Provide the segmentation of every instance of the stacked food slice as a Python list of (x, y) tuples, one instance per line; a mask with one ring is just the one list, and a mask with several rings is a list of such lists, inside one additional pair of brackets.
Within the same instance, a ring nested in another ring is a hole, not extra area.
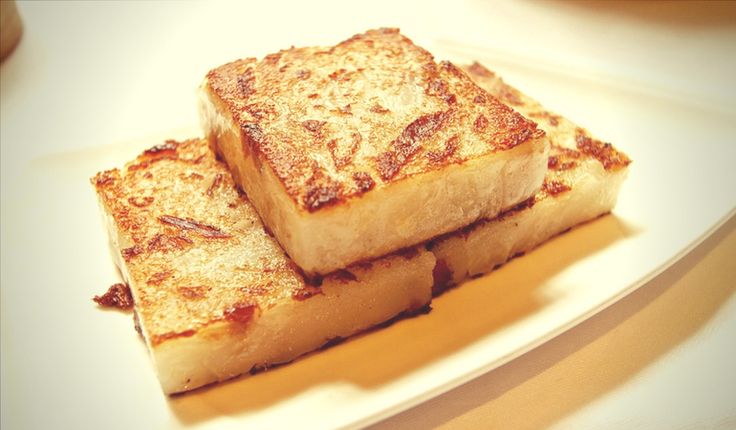
[(629, 159), (510, 87), (478, 64), (462, 70), (449, 63), (435, 63), (432, 56), (392, 29), (363, 33), (331, 48), (293, 48), (264, 58), (236, 61), (209, 72), (202, 89), (201, 112), (207, 139), (167, 143), (149, 150), (120, 170), (105, 171), (93, 179), (105, 213), (115, 255), (132, 293), (142, 335), (149, 347), (165, 393), (181, 392), (273, 364), (287, 362), (338, 337), (348, 336), (399, 315), (426, 308), (435, 290), (488, 270), (571, 226), (611, 211)]
[(489, 272), (515, 255), (525, 253), (551, 237), (564, 231), (575, 225), (610, 212), (615, 205), (619, 190), (627, 174), (630, 159), (611, 145), (594, 138), (587, 131), (561, 116), (548, 111), (537, 101), (505, 83), (502, 79), (481, 65), (476, 63), (464, 69), (479, 85), (527, 117), (539, 121), (539, 127), (545, 130), (550, 143), (550, 153), (543, 185), (533, 197), (493, 219), (482, 219), (457, 232), (436, 238), (428, 245), (438, 260), (438, 287), (459, 283), (471, 276)]
[(534, 122), (523, 117), (473, 83), (467, 75), (449, 62), (435, 63), (433, 56), (391, 28), (363, 33), (330, 48), (294, 48), (269, 55), (262, 60), (244, 59), (211, 70), (202, 88), (201, 108), (204, 130), (215, 151), (226, 161), (236, 180), (290, 257), (308, 274), (324, 274), (452, 231), (484, 217), (492, 217), (532, 196), (541, 186), (547, 162), (547, 140)]

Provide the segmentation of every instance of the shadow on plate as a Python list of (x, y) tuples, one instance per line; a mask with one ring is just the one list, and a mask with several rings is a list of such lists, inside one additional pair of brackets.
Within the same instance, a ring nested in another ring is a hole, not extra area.
[(554, 238), (523, 257), (515, 259), (492, 273), (445, 292), (433, 301), (433, 311), (428, 315), (401, 320), (384, 329), (372, 330), (326, 350), (309, 354), (291, 363), (248, 377), (242, 377), (169, 398), (169, 406), (181, 422), (190, 424), (222, 416), (255, 413), (323, 384), (346, 383), (365, 389), (376, 388), (396, 380), (446, 356), (456, 353), (474, 342), (504, 328), (545, 306), (545, 300), (539, 290), (562, 270), (620, 240), (636, 234), (635, 230), (614, 216), (609, 215), (575, 228), (566, 234)]
[[(736, 216), (731, 218), (705, 241), (665, 271), (634, 292), (588, 320), (524, 355), (462, 386), (376, 425), (371, 429), (420, 428), (435, 428), (447, 423), (453, 428), (463, 428), (482, 421), (489, 428), (535, 429), (549, 427), (625, 384), (699, 332), (736, 293), (735, 270), (726, 268), (732, 259), (733, 245), (736, 235)], [(725, 245), (729, 239), (732, 246)]]

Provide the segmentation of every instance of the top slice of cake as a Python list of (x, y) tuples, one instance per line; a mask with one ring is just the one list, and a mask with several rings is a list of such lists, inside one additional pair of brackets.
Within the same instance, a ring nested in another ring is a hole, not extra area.
[(285, 250), (307, 274), (324, 274), (460, 228), (478, 219), (491, 217), (533, 195), (542, 185), (547, 163), (547, 142), (543, 131), (471, 81), (463, 71), (449, 62), (435, 62), (432, 55), (392, 28), (361, 33), (333, 47), (293, 48), (266, 56), (260, 61), (250, 58), (229, 63), (210, 71), (201, 87), (200, 114), (205, 133), (216, 152), (225, 160), (236, 181)]

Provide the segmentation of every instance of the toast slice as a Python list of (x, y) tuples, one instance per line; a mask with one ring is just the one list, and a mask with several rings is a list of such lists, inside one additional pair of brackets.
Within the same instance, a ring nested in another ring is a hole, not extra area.
[(532, 196), (541, 186), (547, 163), (547, 142), (542, 130), (473, 83), (466, 74), (449, 62), (436, 63), (433, 56), (393, 29), (370, 30), (329, 48), (293, 48), (269, 55), (259, 61), (251, 58), (228, 63), (209, 72), (200, 90), (200, 116), (204, 131), (216, 152), (224, 158), (234, 177), (290, 257), (308, 274), (322, 274), (417, 243), (499, 213)]
[(540, 128), (545, 130), (551, 146), (547, 172), (541, 189), (529, 200), (493, 219), (479, 221), (461, 230), (435, 239), (428, 246), (437, 257), (436, 289), (459, 283), (470, 277), (488, 272), (516, 255), (527, 252), (552, 237), (576, 225), (610, 212), (615, 205), (620, 187), (628, 173), (629, 157), (612, 146), (593, 137), (588, 132), (562, 116), (550, 112), (535, 100), (507, 84), (498, 76), (478, 63), (463, 68), (475, 81), (490, 93), (512, 106), (524, 116), (538, 120)]
[(99, 173), (92, 179), (105, 214), (114, 257), (132, 293), (140, 329), (153, 359), (163, 390), (167, 393), (183, 392), (216, 381), (221, 381), (258, 368), (289, 361), (338, 337), (345, 337), (385, 321), (401, 313), (423, 308), (431, 299), (433, 255), (422, 248), (406, 250), (374, 261), (335, 272), (321, 280), (321, 284), (308, 283), (263, 226), (257, 214), (244, 195), (239, 193), (226, 167), (216, 159), (204, 139), (181, 142), (170, 141), (146, 151), (121, 170), (116, 169)]

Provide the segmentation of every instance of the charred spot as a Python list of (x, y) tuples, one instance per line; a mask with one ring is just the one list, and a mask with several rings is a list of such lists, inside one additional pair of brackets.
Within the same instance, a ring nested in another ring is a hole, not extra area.
[[(255, 123), (246, 123), (241, 126), (241, 131), (245, 139), (244, 138), (243, 144), (248, 146), (253, 149), (257, 151), (265, 140), (265, 135), (263, 131), (259, 125)], [(251, 151), (246, 150), (245, 153), (249, 153)]]
[(241, 302), (232, 305), (226, 308), (223, 312), (223, 317), (228, 321), (236, 323), (243, 324), (248, 323), (253, 318), (254, 314), (257, 309), (257, 305), (250, 303)]
[(442, 128), (453, 112), (452, 110), (447, 110), (421, 116), (408, 125), (395, 140), (391, 143), (392, 149), (377, 156), (377, 168), (383, 180), (388, 180), (394, 177), (401, 169), (422, 148), (418, 143), (432, 136)]
[(398, 250), (394, 252), (394, 256), (395, 255), (402, 257), (407, 260), (411, 260), (419, 255), (419, 251), (416, 247), (412, 246), (412, 247), (403, 248)]
[(599, 161), (603, 166), (607, 170), (622, 168), (629, 165), (631, 161), (626, 155), (615, 150), (610, 143), (605, 143), (599, 140), (593, 139), (582, 129), (576, 130), (576, 146), (582, 153), (593, 157)]
[(178, 147), (181, 143), (174, 140), (166, 140), (163, 144), (157, 145), (150, 148), (144, 151), (142, 155), (149, 157), (158, 158), (162, 156), (176, 155)]
[(568, 170), (573, 168), (577, 165), (576, 161), (562, 161), (559, 156), (553, 155), (548, 158), (548, 169), (556, 171), (561, 171)]
[(139, 317), (138, 312), (134, 310), (133, 313), (133, 317), (134, 327), (136, 331), (143, 340), (145, 340), (143, 334), (141, 326)]
[(149, 252), (161, 252), (165, 253), (177, 250), (182, 250), (193, 244), (192, 240), (183, 236), (172, 236), (164, 234), (156, 234), (148, 243), (147, 248)]
[(257, 120), (261, 120), (268, 117), (271, 115), (275, 114), (275, 110), (272, 106), (255, 103), (245, 105), (244, 110), (247, 112), (254, 118)]
[(150, 285), (159, 285), (165, 280), (172, 276), (173, 272), (169, 270), (165, 270), (163, 271), (157, 272), (152, 275), (147, 279), (146, 283)]
[(318, 349), (321, 350), (325, 350), (332, 347), (340, 344), (344, 342), (346, 338), (338, 336), (329, 339)]
[(185, 179), (192, 180), (200, 180), (204, 178), (204, 176), (196, 172), (192, 172), (185, 176)]
[(94, 296), (93, 300), (99, 305), (103, 307), (125, 310), (131, 309), (134, 305), (133, 298), (130, 289), (127, 284), (121, 283), (116, 283), (108, 288), (108, 289), (102, 296)]
[(147, 196), (143, 197), (130, 197), (128, 198), (128, 202), (132, 205), (140, 208), (148, 206), (154, 201), (154, 197), (150, 196)]
[(255, 93), (255, 74), (252, 68), (248, 68), (241, 74), (237, 76), (237, 86), (240, 93), (243, 98), (247, 98), (251, 95)]
[(309, 79), (311, 75), (311, 71), (307, 69), (300, 69), (295, 72), (297, 79), (304, 80)]
[(400, 170), (403, 165), (407, 160), (402, 163), (396, 153), (392, 152), (384, 152), (377, 157), (377, 168), (381, 177), (385, 180), (393, 178)]
[(153, 160), (146, 160), (127, 166), (127, 170), (130, 172), (141, 170), (148, 168), (150, 166), (152, 161), (155, 161), (163, 159), (161, 158), (157, 158)]
[(317, 134), (321, 132), (321, 130), (326, 123), (326, 121), (310, 120), (306, 120), (302, 122), (302, 126), (310, 132), (313, 133)]
[(263, 225), (263, 229), (265, 234), (271, 237), (274, 237), (274, 234), (270, 228), (264, 223)]
[(529, 198), (506, 210), (500, 213), (495, 219), (500, 221), (517, 213), (526, 209), (533, 207), (537, 200), (535, 196)]
[(346, 69), (342, 68), (339, 69), (334, 71), (327, 76), (332, 80), (337, 81), (346, 81), (350, 80), (350, 74)]
[(177, 288), (178, 293), (184, 298), (190, 300), (196, 300), (201, 299), (205, 297), (207, 292), (211, 290), (211, 287), (201, 286), (182, 286)]
[(444, 60), (446, 61), (441, 61), (439, 64), (441, 70), (448, 72), (453, 75), (457, 77), (461, 77), (461, 79), (464, 75), (464, 73), (460, 69), (451, 62)]
[(98, 187), (105, 187), (113, 184), (116, 180), (117, 174), (116, 176), (117, 170), (113, 169), (114, 170), (108, 170), (97, 174), (94, 179), (94, 184)]
[(209, 197), (213, 197), (214, 195), (215, 190), (217, 190), (221, 185), (225, 176), (221, 173), (217, 173), (214, 178), (213, 181), (206, 191), (206, 195)]
[[(537, 127), (536, 123), (530, 122), (529, 124), (532, 128), (526, 128), (507, 136), (497, 143), (497, 147), (504, 149), (510, 149), (531, 139), (535, 139), (543, 137), (545, 134), (544, 130), (535, 128)], [(507, 125), (510, 129), (522, 125), (510, 121)], [(524, 121), (524, 118), (518, 115), (512, 116), (520, 121)]]
[(487, 98), (483, 95), (476, 95), (473, 100), (474, 103), (477, 104), (484, 104), (487, 102)]
[(128, 262), (143, 252), (143, 249), (137, 245), (136, 246), (125, 248), (121, 250), (121, 254), (123, 258), (126, 262)]
[(320, 96), (316, 93), (313, 93), (306, 96), (310, 99), (314, 99), (319, 97)]
[(341, 283), (346, 283), (356, 281), (357, 277), (353, 273), (346, 269), (340, 269), (335, 272), (331, 275), (333, 279)]
[(405, 318), (409, 318), (430, 313), (432, 309), (431, 307), (431, 303), (422, 304), (418, 303), (414, 303), (412, 308), (403, 311), (389, 320), (385, 321), (374, 326), (372, 329), (381, 329), (386, 328)]
[(352, 266), (354, 266), (366, 271), (372, 269), (373, 265), (373, 261), (371, 260), (362, 260), (352, 264)]
[(308, 210), (313, 211), (323, 207), (331, 205), (339, 201), (342, 193), (342, 184), (336, 182), (330, 178), (321, 174), (315, 174), (307, 181), (306, 188), (306, 193), (304, 197), (304, 202)]
[(454, 155), (458, 148), (459, 138), (456, 134), (449, 139), (445, 143), (444, 149), (441, 151), (430, 151), (426, 154), (429, 161), (434, 164), (440, 164), (444, 162)]
[(374, 113), (382, 114), (390, 112), (390, 110), (384, 107), (377, 103), (375, 103), (375, 104), (371, 106), (370, 111)]
[(191, 231), (203, 237), (208, 238), (218, 239), (231, 238), (230, 234), (224, 232), (218, 228), (201, 222), (196, 221), (190, 218), (180, 218), (168, 215), (164, 215), (157, 218), (161, 223), (173, 226), (181, 230)]
[(265, 56), (263, 60), (264, 62), (272, 65), (278, 63), (282, 55), (282, 54), (281, 50), (280, 52), (272, 53)]
[(547, 194), (551, 196), (555, 196), (570, 190), (571, 188), (570, 186), (560, 181), (552, 180), (545, 179), (543, 183), (543, 189)]
[(449, 86), (447, 82), (441, 79), (434, 79), (429, 82), (426, 91), (428, 95), (438, 96), (442, 96), (446, 95)]
[(474, 122), (474, 130), (477, 132), (481, 132), (485, 130), (488, 126), (489, 122), (487, 118), (483, 114), (479, 114), (475, 121)]
[(328, 205), (333, 204), (339, 201), (341, 188), (340, 184), (330, 184), (326, 185), (318, 185), (308, 186), (305, 198), (305, 203), (308, 209), (315, 210)]
[(368, 172), (355, 172), (352, 176), (357, 188), (361, 192), (365, 192), (371, 190), (375, 186), (375, 182)]
[(168, 140), (163, 144), (154, 146), (144, 151), (142, 155), (138, 157), (138, 162), (127, 167), (127, 171), (135, 171), (148, 168), (151, 164), (163, 160), (177, 160), (178, 156), (177, 149), (180, 144), (179, 142), (172, 140)]
[(433, 282), (432, 291), (433, 295), (437, 295), (445, 291), (451, 284), (453, 274), (446, 262), (442, 259), (437, 259), (434, 267), (432, 272), (433, 278)]
[[(324, 294), (322, 290), (319, 286), (312, 285), (308, 283), (306, 283), (299, 289), (292, 293), (292, 297), (294, 300), (301, 301), (308, 299), (316, 295), (320, 294)], [(320, 283), (321, 285), (321, 278)]]

